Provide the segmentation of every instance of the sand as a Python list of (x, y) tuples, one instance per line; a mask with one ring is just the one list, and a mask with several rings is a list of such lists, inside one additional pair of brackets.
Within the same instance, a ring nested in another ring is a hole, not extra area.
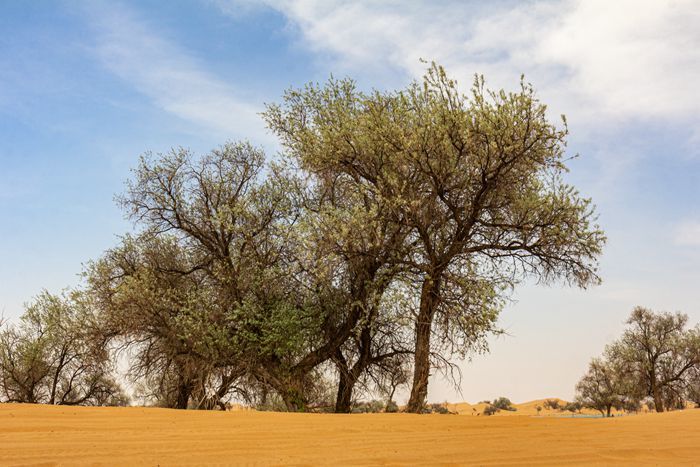
[(225, 412), (183, 411), (151, 408), (96, 408), (0, 404), (0, 465), (103, 465), (262, 464), (307, 465), (330, 464), (357, 465), (380, 464), (508, 465), (515, 464), (635, 464), (665, 465), (700, 464), (700, 409), (658, 414), (646, 414), (608, 419), (596, 419), (519, 416), (493, 417), (458, 415), (367, 414), (345, 415), (268, 413), (249, 411)]

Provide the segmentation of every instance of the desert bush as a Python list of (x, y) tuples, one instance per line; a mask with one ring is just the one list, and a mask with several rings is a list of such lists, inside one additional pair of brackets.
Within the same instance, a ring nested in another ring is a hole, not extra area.
[(500, 397), (496, 399), (495, 399), (491, 405), (495, 407), (500, 410), (512, 411), (516, 411), (518, 410), (514, 407), (513, 407), (511, 402), (508, 398), (504, 397)]
[(487, 416), (490, 416), (498, 412), (501, 409), (499, 409), (495, 406), (491, 404), (490, 404), (484, 409), (483, 414)]
[(399, 408), (396, 402), (392, 400), (389, 400), (386, 405), (385, 410), (386, 413), (395, 413), (399, 412)]
[(558, 399), (548, 399), (544, 401), (543, 405), (546, 409), (557, 410), (561, 410), (561, 405)]
[(368, 401), (364, 401), (354, 402), (352, 409), (352, 413), (379, 413), (384, 411), (385, 407), (384, 401), (377, 400), (372, 400)]

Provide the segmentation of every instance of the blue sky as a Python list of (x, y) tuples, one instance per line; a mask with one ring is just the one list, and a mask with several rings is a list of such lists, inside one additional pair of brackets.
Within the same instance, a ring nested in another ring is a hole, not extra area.
[(626, 316), (636, 304), (689, 313), (692, 323), (700, 322), (700, 27), (700, 4), (694, 1), (564, 0), (541, 2), (384, 2), (324, 0), (255, 1), (241, 0), (147, 2), (7, 1), (0, 2), (0, 197), (0, 312), (13, 320), (22, 313), (22, 305), (43, 288), (55, 291), (78, 284), (81, 265), (116, 243), (116, 237), (132, 228), (112, 201), (143, 151), (161, 152), (179, 144), (203, 152), (231, 139), (247, 138), (273, 155), (279, 148), (258, 117), (264, 103), (277, 101), (286, 88), (326, 79), (330, 74), (355, 77), (363, 88), (396, 88), (423, 74), (421, 58), (440, 61), (462, 84), (468, 85), (474, 73), (483, 73), (491, 87), (514, 88), (523, 72), (550, 108), (552, 117), (566, 113), (570, 127), (569, 153), (581, 155), (571, 162), (570, 180), (597, 204), (609, 241), (601, 262), (604, 285), (585, 291), (525, 284), (516, 292), (515, 302), (503, 312), (501, 323), (512, 335), (493, 341), (491, 354), (463, 364), (462, 395), (436, 379), (429, 396), (433, 400), (477, 400), (505, 395), (517, 401), (548, 396), (569, 397), (588, 360), (620, 333)]

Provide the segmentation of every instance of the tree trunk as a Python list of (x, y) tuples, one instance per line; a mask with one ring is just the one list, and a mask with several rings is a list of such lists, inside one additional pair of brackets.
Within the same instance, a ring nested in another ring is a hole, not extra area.
[(413, 413), (421, 413), (426, 400), (428, 389), (428, 381), (430, 373), (430, 342), (432, 321), (439, 302), (440, 282), (440, 276), (433, 278), (429, 277), (425, 279), (422, 286), (420, 306), (419, 312), (415, 326), (415, 337), (414, 370), (412, 389), (406, 411)]
[(607, 409), (607, 413), (606, 415), (608, 418), (611, 417), (611, 412), (612, 406), (610, 405), (608, 405)]
[(191, 391), (190, 389), (190, 385), (185, 382), (181, 381), (179, 385), (178, 384), (176, 403), (176, 407), (174, 408), (181, 409), (187, 409)]
[(661, 390), (656, 383), (652, 383), (652, 393), (656, 412), (664, 412), (664, 404)]
[(350, 413), (352, 401), (352, 397), (355, 381), (350, 371), (340, 372), (339, 379), (335, 410), (336, 413)]

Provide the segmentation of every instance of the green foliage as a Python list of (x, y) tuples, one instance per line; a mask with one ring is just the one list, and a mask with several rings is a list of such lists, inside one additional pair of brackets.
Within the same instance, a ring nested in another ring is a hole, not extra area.
[(371, 400), (369, 401), (363, 401), (357, 402), (353, 405), (352, 409), (352, 413), (377, 413), (384, 412), (385, 408), (384, 402), (377, 400)]
[[(180, 147), (165, 154), (144, 154), (118, 201), (138, 230), (87, 268), (84, 310), (91, 334), (76, 337), (77, 346), (95, 343), (101, 363), (110, 345), (129, 354), (129, 375), (147, 401), (169, 407), (214, 408), (235, 395), (258, 405), (296, 411), (326, 410), (333, 399), (337, 411), (380, 409), (374, 402), (352, 405), (356, 385), (391, 401), (397, 388), (409, 383), (413, 358), (413, 384), (407, 410), (446, 413), (444, 405), (425, 406), (431, 364), (448, 371), (454, 359), (488, 351), (488, 337), (500, 333), (497, 318), (514, 287), (528, 277), (544, 283), (560, 280), (583, 288), (598, 283), (597, 262), (605, 242), (592, 202), (564, 181), (567, 126), (550, 122), (531, 85), (522, 82), (518, 92), (490, 91), (479, 76), (466, 96), (440, 66), (432, 64), (423, 79), (397, 91), (361, 92), (349, 78), (287, 91), (281, 104), (268, 106), (263, 116), (285, 151), (276, 163), (267, 163), (263, 152), (248, 143), (228, 143), (202, 156)], [(71, 333), (50, 341), (14, 330), (2, 335), (6, 361), (17, 361), (30, 381), (42, 381), (56, 342), (73, 339)], [(494, 409), (513, 410), (509, 399), (494, 400)], [(50, 315), (34, 318), (30, 309), (26, 321), (53, 322)]]
[(500, 410), (512, 411), (516, 411), (518, 410), (514, 407), (513, 407), (511, 402), (508, 398), (504, 397), (500, 397), (496, 399), (490, 404)]
[[(416, 282), (420, 314), (416, 319), (415, 373), (409, 410), (419, 411), (426, 395), (430, 351), (462, 356), (487, 350), (487, 335), (500, 332), (495, 324), (507, 292), (524, 277), (533, 276), (545, 283), (559, 278), (582, 287), (598, 283), (597, 260), (606, 238), (596, 223), (592, 203), (563, 181), (566, 128), (560, 130), (546, 119), (545, 106), (536, 99), (533, 88), (523, 82), (519, 93), (488, 92), (481, 77), (476, 79), (469, 95), (463, 95), (441, 67), (432, 64), (423, 80), (399, 91), (362, 93), (352, 80), (331, 80), (324, 86), (313, 85), (287, 92), (282, 105), (270, 105), (264, 115), (269, 126), (279, 137), (288, 155), (304, 170), (315, 175), (325, 190), (344, 188), (368, 202), (371, 210), (351, 209), (346, 216), (333, 212), (348, 227), (340, 227), (341, 237), (364, 245), (387, 220), (393, 220), (393, 231), (409, 240), (406, 252), (397, 251)], [(440, 341), (430, 343), (430, 326), (435, 325)], [(345, 236), (350, 231), (356, 232), (354, 237)]]
[(0, 399), (11, 402), (44, 403), (62, 405), (125, 405), (130, 401), (111, 375), (111, 364), (103, 344), (94, 332), (94, 317), (91, 313), (89, 299), (78, 292), (69, 292), (60, 297), (43, 291), (26, 309), (18, 325), (0, 331)]
[(609, 415), (612, 408), (633, 412), (641, 410), (641, 400), (647, 397), (651, 399), (646, 405), (652, 405), (656, 411), (685, 407), (685, 398), (692, 399), (692, 394), (688, 391), (694, 376), (700, 367), (700, 328), (686, 329), (688, 317), (680, 313), (657, 313), (641, 307), (636, 307), (627, 321), (628, 326), (621, 338), (606, 347), (603, 358), (592, 360), (587, 373), (577, 385), (579, 401), (585, 406)]
[(573, 401), (575, 402), (567, 402), (562, 408), (563, 411), (568, 411), (572, 413), (580, 412), (583, 407), (582, 403), (578, 401)]
[(448, 408), (446, 403), (432, 403), (430, 404), (426, 404), (422, 409), (421, 413), (428, 414), (439, 414), (443, 415), (448, 414), (452, 414)]

